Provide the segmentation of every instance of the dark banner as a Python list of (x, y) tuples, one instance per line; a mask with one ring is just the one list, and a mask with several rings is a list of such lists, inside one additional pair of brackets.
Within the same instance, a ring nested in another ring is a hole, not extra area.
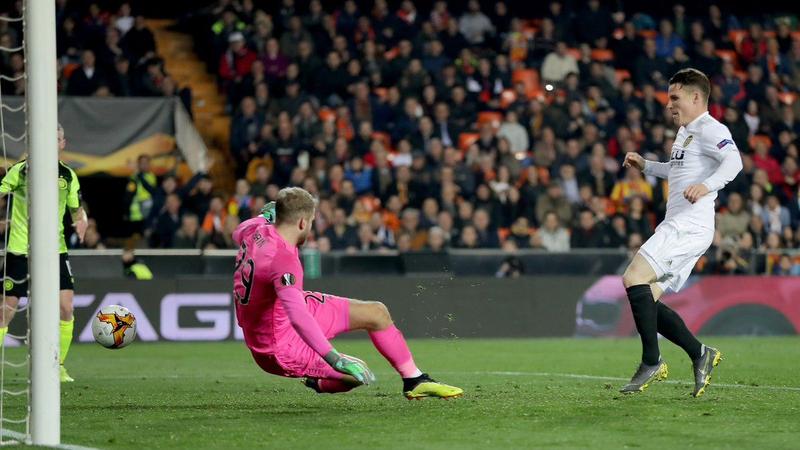
[[(130, 174), (130, 165), (141, 153), (153, 156), (166, 155), (178, 148), (193, 170), (204, 170), (207, 149), (195, 128), (182, 103), (176, 98), (111, 98), (89, 97), (58, 97), (58, 119), (64, 128), (67, 141), (67, 147), (62, 159), (80, 175), (103, 173), (120, 176)], [(21, 159), (27, 151), (23, 137), (25, 132), (25, 111), (19, 109), (23, 101), (21, 97), (3, 97), (3, 103), (11, 109), (4, 111), (5, 141), (8, 163)]]
[[(352, 278), (330, 277), (307, 283), (308, 289), (365, 300), (380, 300), (388, 306), (396, 323), (408, 337), (460, 338), (479, 337), (537, 337), (574, 335), (575, 302), (595, 279), (588, 277), (531, 277), (512, 280), (488, 278), (448, 278), (370, 277), (359, 282)], [(124, 279), (77, 280), (75, 300), (75, 332), (77, 342), (92, 342), (90, 318), (103, 306), (114, 304), (125, 306), (137, 317), (137, 336), (140, 341), (216, 341), (243, 338), (236, 322), (232, 301), (230, 278), (209, 278), (186, 278), (170, 280), (136, 281)], [(24, 332), (25, 320), (20, 317), (12, 323), (12, 333)], [(8, 338), (7, 345), (17, 344)]]

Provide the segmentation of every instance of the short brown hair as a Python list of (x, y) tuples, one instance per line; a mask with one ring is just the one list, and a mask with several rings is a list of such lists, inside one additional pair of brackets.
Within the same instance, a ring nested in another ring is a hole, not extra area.
[(276, 202), (276, 223), (294, 222), (302, 218), (306, 218), (310, 217), (314, 214), (316, 207), (316, 202), (312, 195), (307, 191), (298, 187), (283, 188), (279, 191)]
[(701, 91), (707, 104), (710, 94), (711, 88), (709, 78), (702, 72), (693, 68), (686, 68), (677, 72), (670, 78), (669, 83), (670, 85), (675, 84), (679, 84), (683, 86), (691, 86)]

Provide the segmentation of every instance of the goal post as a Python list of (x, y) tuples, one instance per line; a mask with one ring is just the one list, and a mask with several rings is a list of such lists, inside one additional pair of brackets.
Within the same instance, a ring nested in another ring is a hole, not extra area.
[(31, 436), (33, 445), (60, 445), (59, 317), (59, 286), (58, 223), (63, 219), (58, 216), (58, 183), (56, 25), (53, 0), (26, 0), (25, 10), (26, 98), (28, 112), (29, 178), (28, 194), (29, 216), (30, 321), (31, 381), (30, 399), (31, 417)]

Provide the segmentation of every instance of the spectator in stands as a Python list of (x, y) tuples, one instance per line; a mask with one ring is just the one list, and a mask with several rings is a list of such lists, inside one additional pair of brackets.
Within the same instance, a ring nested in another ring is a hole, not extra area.
[(179, 248), (198, 249), (204, 246), (206, 238), (205, 234), (200, 228), (198, 216), (192, 213), (186, 213), (181, 218), (181, 227), (175, 234), (172, 240), (172, 248)]
[(244, 35), (240, 32), (236, 31), (231, 33), (228, 38), (228, 50), (221, 55), (219, 63), (219, 76), (225, 89), (231, 89), (234, 83), (239, 83), (251, 70), (251, 66), (258, 56), (252, 51), (246, 47)]
[(735, 237), (739, 236), (746, 231), (750, 222), (750, 213), (745, 210), (741, 194), (734, 192), (728, 195), (727, 200), (727, 208), (717, 213), (716, 220), (716, 229), (721, 232), (722, 238)]
[(612, 190), (610, 197), (615, 206), (617, 212), (624, 212), (628, 203), (633, 197), (642, 196), (649, 202), (653, 200), (653, 191), (652, 187), (643, 177), (642, 172), (629, 169), (625, 172), (625, 178), (617, 182)]
[(526, 153), (529, 149), (529, 141), (528, 134), (524, 127), (519, 122), (516, 112), (512, 111), (508, 111), (505, 116), (505, 120), (501, 125), (497, 133), (498, 137), (509, 139), (510, 149), (514, 154), (520, 155)]
[(788, 209), (781, 205), (776, 195), (768, 195), (765, 206), (762, 210), (761, 214), (767, 233), (782, 233), (785, 227), (789, 227), (791, 223), (790, 215)]
[(604, 237), (602, 231), (597, 226), (594, 214), (590, 209), (582, 209), (579, 214), (578, 225), (572, 232), (570, 238), (570, 248), (599, 248), (605, 246)]
[(334, 211), (333, 219), (329, 228), (325, 231), (324, 236), (329, 240), (331, 250), (339, 250), (356, 249), (358, 246), (358, 238), (356, 230), (352, 226), (347, 223), (347, 216), (345, 210), (337, 207)]
[(410, 238), (409, 247), (411, 251), (418, 251), (423, 249), (428, 240), (427, 231), (420, 227), (420, 210), (413, 208), (408, 208), (403, 210), (401, 216), (401, 226), (399, 232), (400, 235), (405, 235)]
[(127, 32), (133, 28), (135, 24), (135, 18), (131, 14), (132, 10), (129, 2), (123, 2), (119, 7), (116, 15), (116, 19), (114, 23), (115, 28), (119, 30), (120, 34), (124, 36)]
[(644, 41), (644, 52), (638, 58), (635, 63), (634, 80), (637, 85), (652, 84), (659, 86), (665, 86), (669, 75), (668, 73), (669, 69), (666, 59), (658, 56), (656, 52), (657, 50), (655, 41), (651, 38)]
[(498, 237), (497, 230), (491, 225), (490, 214), (485, 208), (475, 210), (472, 221), (474, 227), (477, 234), (478, 246), (480, 248), (500, 248), (500, 243)]
[(167, 196), (163, 211), (157, 216), (153, 232), (150, 238), (150, 246), (156, 248), (171, 248), (173, 245), (173, 239), (181, 225), (181, 199), (177, 194), (173, 193)]
[(795, 276), (800, 274), (800, 265), (794, 264), (793, 260), (790, 254), (784, 253), (780, 255), (778, 263), (774, 267), (772, 275), (785, 276)]
[(213, 187), (213, 183), (211, 179), (208, 175), (202, 174), (193, 189), (191, 189), (185, 204), (186, 209), (199, 217), (205, 218), (208, 211), (212, 196)]
[(67, 88), (67, 94), (77, 96), (90, 96), (94, 94), (100, 86), (107, 83), (105, 76), (100, 68), (97, 67), (94, 51), (86, 49), (81, 54), (81, 65), (73, 71), (68, 81)]
[(655, 39), (656, 49), (656, 55), (662, 58), (668, 58), (674, 55), (676, 49), (685, 47), (682, 39), (674, 30), (673, 24), (670, 20), (665, 18), (660, 21), (659, 32)]
[(570, 250), (570, 238), (568, 233), (565, 228), (561, 225), (558, 214), (554, 211), (548, 211), (545, 215), (543, 222), (543, 226), (538, 230), (542, 245), (545, 249), (551, 252), (565, 252)]
[(558, 84), (563, 81), (568, 74), (573, 73), (578, 73), (579, 69), (575, 58), (569, 54), (566, 42), (561, 41), (556, 44), (555, 50), (546, 56), (542, 64), (541, 75), (543, 80), (550, 83)]
[(112, 93), (116, 96), (128, 97), (132, 95), (134, 91), (134, 83), (130, 73), (130, 62), (126, 56), (118, 56), (114, 61), (113, 70), (109, 75), (107, 80), (108, 86)]
[(377, 250), (383, 248), (380, 241), (374, 233), (371, 227), (368, 223), (361, 223), (358, 228), (358, 247), (349, 247), (347, 250), (352, 253), (359, 251), (363, 252)]
[(136, 63), (142, 62), (155, 56), (156, 48), (155, 40), (153, 32), (147, 27), (144, 16), (137, 15), (134, 21), (134, 26), (122, 37), (121, 45), (130, 56), (132, 61)]
[(242, 176), (245, 172), (248, 164), (258, 152), (258, 142), (263, 123), (263, 116), (258, 112), (255, 101), (252, 97), (246, 97), (241, 101), (240, 112), (231, 123), (231, 137), (230, 146), (232, 155), (237, 165), (237, 175)]
[(480, 4), (477, 0), (469, 0), (467, 7), (467, 12), (460, 17), (458, 24), (458, 28), (461, 33), (466, 39), (469, 44), (474, 45), (479, 45), (484, 43), (489, 35), (494, 32), (494, 26), (487, 16), (481, 11)]
[(572, 207), (569, 202), (564, 196), (562, 187), (558, 180), (552, 180), (547, 188), (546, 195), (539, 195), (536, 204), (536, 218), (538, 223), (543, 224), (547, 213), (554, 212), (559, 220), (559, 222), (568, 223), (572, 220), (573, 216)]
[(616, 213), (611, 219), (610, 226), (606, 228), (606, 232), (607, 236), (605, 240), (608, 244), (610, 248), (626, 248), (628, 244), (628, 237), (627, 222), (625, 216)]
[(645, 240), (649, 238), (654, 232), (653, 223), (646, 210), (646, 204), (644, 198), (641, 196), (635, 196), (630, 198), (628, 206), (627, 227), (629, 233), (637, 233)]
[(438, 253), (444, 252), (448, 247), (448, 240), (444, 231), (439, 226), (433, 226), (428, 231), (428, 240), (424, 250), (429, 252)]
[(582, 43), (588, 43), (592, 45), (596, 45), (607, 41), (611, 36), (614, 26), (611, 15), (606, 8), (601, 5), (599, 0), (589, 0), (585, 9), (579, 11), (575, 20), (575, 28), (577, 36), (577, 40)]

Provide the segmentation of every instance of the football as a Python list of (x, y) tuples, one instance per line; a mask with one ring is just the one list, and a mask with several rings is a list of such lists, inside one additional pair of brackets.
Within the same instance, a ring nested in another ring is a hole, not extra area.
[(100, 309), (92, 320), (92, 331), (96, 342), (105, 347), (111, 349), (117, 349), (125, 347), (134, 341), (136, 333), (136, 320), (134, 316), (127, 308), (117, 305), (110, 305)]

